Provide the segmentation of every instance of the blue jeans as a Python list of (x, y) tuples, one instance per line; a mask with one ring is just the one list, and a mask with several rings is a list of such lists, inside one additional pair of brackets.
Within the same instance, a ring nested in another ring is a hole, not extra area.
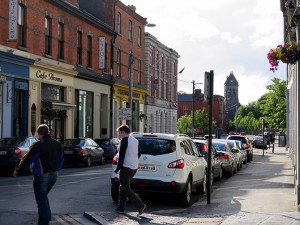
[(57, 179), (57, 172), (51, 172), (46, 174), (38, 175), (34, 175), (33, 184), (34, 192), (36, 201), (38, 208), (39, 219), (38, 220), (38, 225), (49, 225), (49, 221), (51, 221), (51, 212), (49, 202), (47, 195), (54, 185)]

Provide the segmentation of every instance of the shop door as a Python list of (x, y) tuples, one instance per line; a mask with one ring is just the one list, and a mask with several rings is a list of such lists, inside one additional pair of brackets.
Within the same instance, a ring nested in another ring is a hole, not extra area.
[(42, 108), (41, 123), (43, 124), (47, 124), (49, 127), (50, 133), (53, 138), (59, 141), (62, 141), (64, 138), (64, 120), (66, 112), (52, 110), (50, 109), (43, 110)]

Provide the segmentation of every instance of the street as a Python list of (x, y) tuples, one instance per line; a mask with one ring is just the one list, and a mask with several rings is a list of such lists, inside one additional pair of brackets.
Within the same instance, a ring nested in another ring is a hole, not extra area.
[[(87, 211), (93, 211), (107, 213), (113, 212), (117, 205), (112, 200), (110, 194), (110, 188), (111, 166), (110, 162), (101, 166), (96, 165), (91, 167), (69, 167), (65, 168), (59, 172), (59, 177), (57, 183), (51, 191), (49, 195), (50, 204), (53, 215), (74, 214), (82, 214)], [(37, 214), (37, 210), (32, 185), (32, 176), (28, 175), (13, 177), (8, 174), (1, 174), (0, 179), (0, 224), (12, 224), (14, 225), (35, 224), (34, 220), (25, 223), (20, 215)], [(179, 213), (185, 210), (178, 204), (174, 198), (162, 198), (161, 196), (153, 197), (143, 196), (143, 199), (148, 206), (147, 210), (167, 215), (174, 212)], [(194, 203), (200, 199), (206, 202), (206, 197), (202, 195), (193, 195)], [(10, 217), (12, 211), (20, 216), (20, 221), (18, 221), (18, 216)], [(128, 204), (128, 210), (134, 210), (130, 204)]]
[[(83, 212), (89, 212), (99, 218), (103, 218), (111, 224), (150, 224), (188, 224), (192, 223), (197, 224), (209, 223), (216, 224), (239, 224), (241, 220), (249, 224), (260, 224), (259, 220), (277, 221), (278, 219), (288, 222), (297, 221), (298, 216), (294, 203), (290, 161), (285, 150), (276, 146), (274, 155), (270, 149), (266, 150), (265, 156), (262, 156), (262, 149), (254, 149), (254, 161), (243, 166), (242, 170), (230, 178), (223, 178), (222, 181), (214, 182), (213, 187), (211, 204), (207, 206), (206, 195), (193, 195), (193, 205), (189, 208), (185, 208), (177, 204), (176, 198), (171, 198), (159, 196), (142, 196), (143, 201), (148, 205), (145, 214), (140, 218), (136, 217), (136, 209), (129, 203), (126, 209), (127, 215), (119, 215), (113, 212), (117, 205), (111, 200), (110, 191), (111, 163), (100, 166), (84, 167), (72, 167), (64, 168), (60, 173), (59, 179), (49, 195), (50, 203), (52, 211), (53, 225), (88, 225), (95, 224), (83, 217)], [(0, 179), (0, 225), (36, 225), (37, 219), (37, 211), (32, 188), (32, 176), (28, 175), (17, 177), (1, 174)], [(258, 221), (253, 222), (254, 218)], [(109, 224), (105, 222), (101, 224)]]

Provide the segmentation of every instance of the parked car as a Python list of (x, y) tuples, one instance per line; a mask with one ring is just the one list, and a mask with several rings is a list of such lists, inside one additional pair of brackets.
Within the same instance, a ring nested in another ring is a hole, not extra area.
[(268, 146), (270, 143), (270, 137), (268, 133), (266, 132), (263, 134), (259, 134), (256, 136), (259, 136), (263, 138), (264, 138), (267, 143)]
[(217, 155), (220, 160), (221, 160), (222, 164), (223, 172), (229, 177), (230, 177), (235, 173), (237, 172), (237, 165), (238, 167), (236, 156), (231, 152), (230, 147), (228, 144), (229, 143), (213, 140), (212, 143), (217, 151)]
[[(211, 162), (212, 167), (213, 179), (218, 180), (222, 180), (223, 174), (222, 167), (222, 163), (220, 159), (218, 158), (216, 149), (215, 149), (213, 145), (212, 144)], [(206, 140), (201, 140), (196, 138), (192, 138), (193, 142), (194, 141), (198, 148), (199, 153), (205, 157), (206, 161), (208, 160), (208, 141)]]
[(263, 148), (267, 148), (267, 143), (268, 145), (266, 138), (264, 141), (262, 136), (255, 136), (252, 141), (252, 146), (255, 148), (259, 147)]
[(12, 170), (18, 165), (23, 155), (25, 155), (29, 150), (30, 145), (38, 140), (34, 137), (6, 137), (8, 138), (4, 138), (0, 139), (0, 167), (1, 169)]
[(89, 167), (93, 163), (104, 164), (105, 162), (104, 152), (102, 148), (93, 140), (89, 138), (74, 138), (72, 139), (64, 139), (62, 144), (64, 152), (65, 160), (65, 165), (70, 164), (74, 165), (83, 164)]
[[(198, 151), (197, 147), (190, 137), (183, 135), (178, 135), (158, 133), (133, 133), (132, 135), (138, 139), (140, 147), (141, 153), (139, 160), (139, 167), (136, 174), (133, 178), (131, 184), (132, 189), (138, 193), (164, 194), (175, 194), (182, 205), (191, 206), (191, 199), (192, 191), (195, 187), (197, 193), (206, 193), (207, 187), (206, 183), (207, 163), (204, 157)], [(113, 172), (116, 167), (117, 154), (112, 163), (111, 194), (113, 201), (118, 202), (119, 179), (118, 174)]]
[(243, 156), (243, 164), (247, 164), (247, 153), (245, 147), (242, 142), (243, 141), (237, 140), (235, 140), (238, 145), (239, 149)]
[(251, 145), (250, 144), (249, 140), (246, 136), (238, 135), (231, 135), (226, 139), (233, 140), (238, 140), (242, 142), (247, 153), (247, 162), (251, 162), (253, 159), (253, 150)]
[(216, 139), (216, 141), (227, 142), (230, 148), (230, 151), (235, 154), (236, 158), (235, 159), (237, 164), (238, 164), (237, 168), (239, 171), (240, 167), (241, 169), (243, 164), (244, 158), (246, 158), (242, 152), (241, 153), (240, 148), (236, 140), (222, 139)]
[(104, 150), (104, 155), (106, 160), (112, 160), (115, 155), (116, 155), (117, 151), (117, 149), (120, 143), (120, 139), (116, 138), (98, 138), (93, 140)]

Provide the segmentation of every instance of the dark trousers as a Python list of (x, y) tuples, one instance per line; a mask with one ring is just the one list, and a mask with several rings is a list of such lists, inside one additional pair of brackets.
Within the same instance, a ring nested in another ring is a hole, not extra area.
[(130, 187), (130, 183), (137, 170), (133, 170), (129, 168), (123, 167), (120, 171), (119, 179), (120, 177), (119, 196), (118, 207), (120, 210), (124, 210), (126, 205), (126, 198), (128, 198), (133, 205), (138, 209), (145, 205), (144, 204), (136, 194), (132, 191)]
[(38, 175), (34, 175), (33, 185), (35, 197), (38, 208), (38, 213), (39, 217), (38, 221), (38, 225), (49, 225), (49, 221), (51, 221), (51, 212), (48, 197), (47, 195), (54, 185), (57, 179), (57, 172), (51, 172), (46, 174)]

